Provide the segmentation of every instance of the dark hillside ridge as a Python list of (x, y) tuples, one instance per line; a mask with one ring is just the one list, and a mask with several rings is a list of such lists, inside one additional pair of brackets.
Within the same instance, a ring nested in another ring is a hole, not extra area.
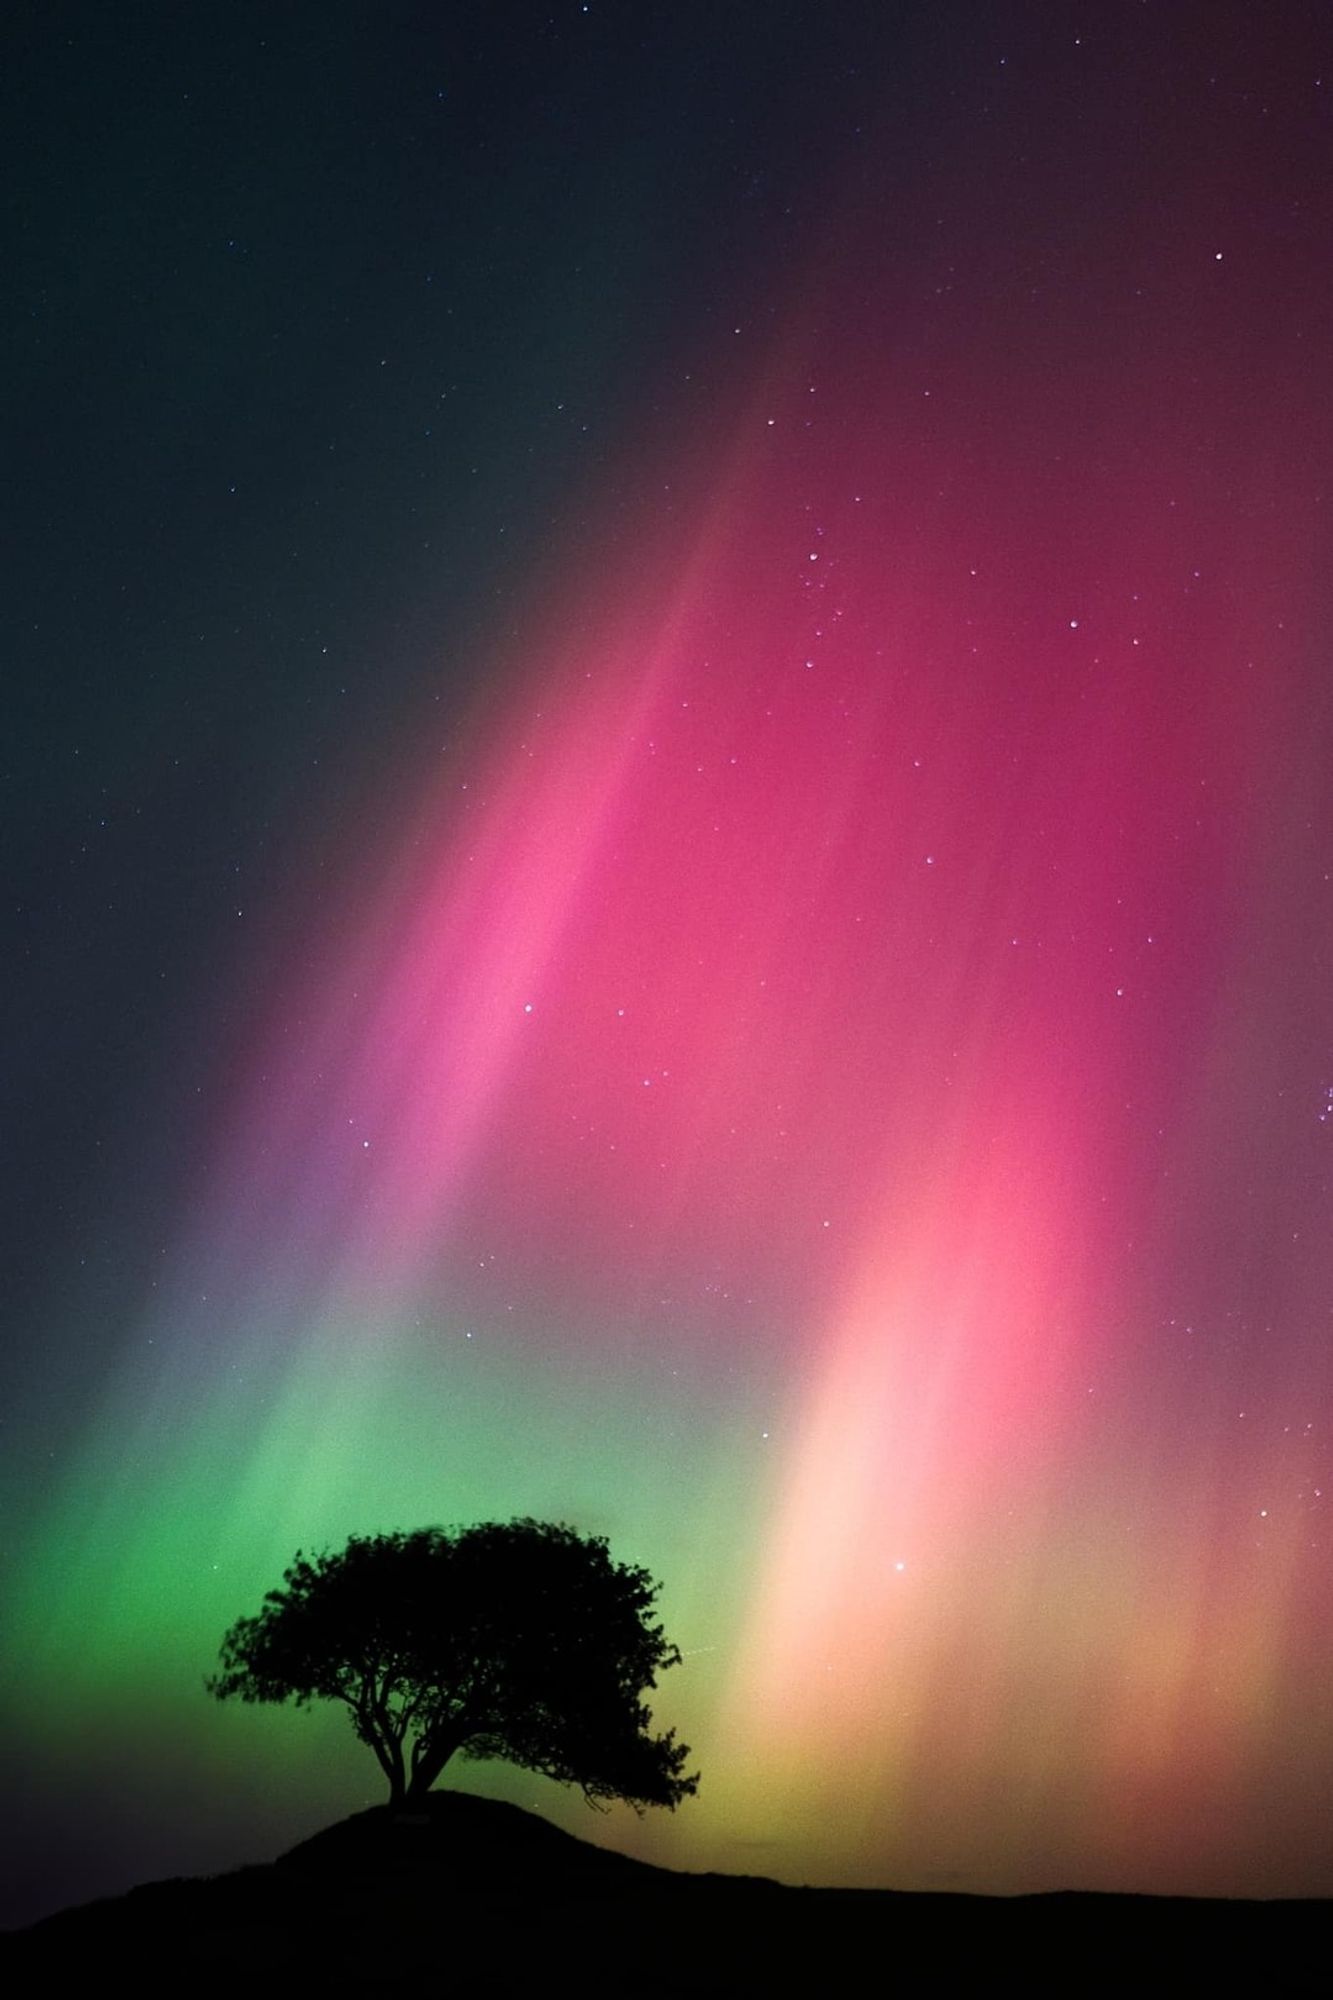
[(0, 1975), (132, 1970), (144, 1986), (196, 1986), (242, 1974), (266, 1991), (319, 1973), (369, 1979), (410, 1972), (433, 1974), (432, 1988), (465, 1978), (491, 1994), (529, 1988), (534, 1977), (595, 1979), (601, 1992), (662, 1993), (808, 1977), (833, 1992), (845, 1971), (849, 1991), (868, 1952), (878, 1976), (937, 1982), (952, 1975), (1013, 1974), (1031, 1985), (1099, 1991), (1130, 1979), (1151, 1991), (1167, 1988), (1186, 1953), (1192, 1977), (1209, 1968), (1294, 1991), (1323, 1991), (1333, 1931), (1333, 1901), (1241, 1902), (1064, 1893), (1014, 1898), (788, 1887), (763, 1878), (674, 1872), (596, 1847), (519, 1808), (456, 1791), (431, 1793), (428, 1812), (404, 1821), (377, 1807), (330, 1826), (271, 1863), (212, 1878), (177, 1878), (66, 1911), (0, 1938)]

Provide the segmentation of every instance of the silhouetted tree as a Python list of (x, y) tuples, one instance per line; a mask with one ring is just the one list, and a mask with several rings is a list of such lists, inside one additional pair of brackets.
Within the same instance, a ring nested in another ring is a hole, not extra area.
[(221, 1642), (221, 1672), (204, 1683), (217, 1698), (259, 1702), (341, 1700), (383, 1769), (396, 1808), (421, 1800), (454, 1754), (504, 1759), (581, 1787), (589, 1802), (611, 1799), (672, 1808), (697, 1788), (698, 1777), (681, 1775), (689, 1751), (671, 1733), (652, 1737), (642, 1695), (680, 1655), (649, 1616), (659, 1588), (645, 1570), (612, 1562), (605, 1539), (583, 1536), (566, 1526), (523, 1519), (448, 1532), (439, 1528), (350, 1539), (343, 1552), (295, 1558), (257, 1616), (238, 1619)]

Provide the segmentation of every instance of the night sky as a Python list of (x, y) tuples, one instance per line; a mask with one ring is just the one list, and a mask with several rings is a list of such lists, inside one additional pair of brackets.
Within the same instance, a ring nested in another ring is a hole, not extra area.
[(3, 788), (3, 1798), (7, 1919), (144, 1879), (257, 1861), (380, 1795), (380, 1774), (339, 1713), (222, 1709), (202, 1692), (223, 1631), (306, 1550), (364, 1532), (528, 1514), (571, 1522), (662, 1579), (665, 1627), (685, 1653), (654, 1699), (703, 1772), (698, 1799), (640, 1822), (498, 1764), (446, 1773), (649, 1859), (835, 1885), (1333, 1894), (1333, 589), (1326, 516), (1333, 408), (1333, 22), (1320, 4), (575, 4), (57, 5), (11, 7), (0, 79), (5, 192), (0, 777)]

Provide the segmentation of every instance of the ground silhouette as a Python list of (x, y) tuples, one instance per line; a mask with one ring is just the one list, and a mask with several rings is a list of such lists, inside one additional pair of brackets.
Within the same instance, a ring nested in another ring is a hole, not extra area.
[(410, 1816), (379, 1806), (327, 1828), (273, 1862), (212, 1878), (168, 1880), (61, 1913), (0, 1938), (0, 1978), (133, 1970), (138, 1984), (190, 1990), (243, 1977), (261, 1991), (318, 1974), (375, 1981), (411, 1973), (472, 1982), (487, 1993), (530, 1991), (534, 1978), (646, 1993), (792, 1986), (807, 1978), (823, 1991), (849, 1990), (864, 1979), (945, 1984), (958, 1977), (1021, 1978), (1029, 1990), (1109, 1992), (1130, 1979), (1150, 1991), (1209, 1971), (1291, 1992), (1322, 1981), (1333, 1936), (1333, 1902), (1235, 1902), (1066, 1893), (1012, 1898), (787, 1887), (766, 1879), (664, 1870), (594, 1846), (515, 1806), (454, 1791), (436, 1791)]

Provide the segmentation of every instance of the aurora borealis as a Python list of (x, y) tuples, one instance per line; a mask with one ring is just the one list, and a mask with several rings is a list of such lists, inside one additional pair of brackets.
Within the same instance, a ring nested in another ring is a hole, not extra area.
[[(592, 1822), (595, 1837), (670, 1864), (879, 1886), (1333, 1894), (1333, 1230), (1333, 678), (1329, 663), (1330, 24), (1315, 7), (1121, 7), (741, 8), (720, 43), (703, 9), (316, 9), (319, 28), (212, 23), (207, 58), (149, 9), (128, 47), (34, 25), (21, 87), (66, 109), (104, 60), (103, 125), (57, 170), (28, 162), (41, 240), (22, 240), (33, 480), (8, 627), (25, 688), (16, 707), (14, 1298), (6, 1364), (6, 1716), (18, 1905), (252, 1858), (376, 1797), (377, 1776), (338, 1718), (214, 1710), (200, 1692), (222, 1632), (305, 1549), (366, 1532), (531, 1513), (595, 1532), (662, 1580), (665, 1628), (683, 1649), (654, 1712), (693, 1746), (701, 1793), (670, 1819)], [(591, 1830), (579, 1799), (495, 1765), (455, 1777)]]

